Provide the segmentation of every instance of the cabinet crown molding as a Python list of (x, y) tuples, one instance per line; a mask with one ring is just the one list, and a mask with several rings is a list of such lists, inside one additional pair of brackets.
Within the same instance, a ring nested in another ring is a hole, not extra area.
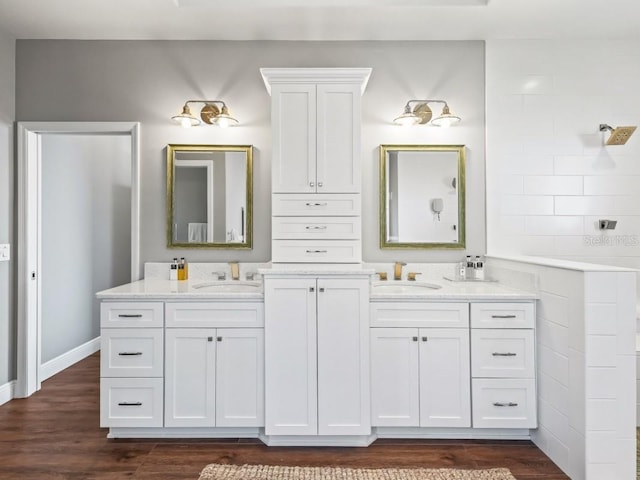
[(358, 84), (361, 88), (361, 93), (364, 93), (367, 84), (373, 68), (261, 68), (260, 71), (268, 93), (271, 94), (271, 85), (278, 84), (296, 83), (329, 84)]

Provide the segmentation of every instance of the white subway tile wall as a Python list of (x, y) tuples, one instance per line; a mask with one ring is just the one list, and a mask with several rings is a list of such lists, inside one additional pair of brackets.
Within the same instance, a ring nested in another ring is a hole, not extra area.
[(634, 478), (636, 465), (635, 446), (636, 409), (640, 409), (636, 399), (636, 362), (640, 363), (635, 350), (635, 303), (636, 277), (634, 272), (598, 272), (574, 270), (489, 258), (486, 265), (495, 278), (521, 288), (533, 288), (533, 284), (527, 285), (517, 281), (514, 272), (533, 274), (537, 279), (539, 298), (536, 313), (536, 330), (538, 366), (539, 427), (532, 431), (532, 440), (573, 479), (589, 478), (620, 480)]
[[(502, 254), (540, 255), (633, 267), (640, 265), (640, 130), (623, 146), (605, 146), (604, 141), (610, 134), (598, 132), (599, 124), (622, 125), (640, 125), (640, 64), (637, 60), (640, 43), (612, 41), (490, 40), (486, 46), (487, 209), (488, 253)], [(617, 230), (599, 231), (596, 223), (599, 218), (618, 220)]]

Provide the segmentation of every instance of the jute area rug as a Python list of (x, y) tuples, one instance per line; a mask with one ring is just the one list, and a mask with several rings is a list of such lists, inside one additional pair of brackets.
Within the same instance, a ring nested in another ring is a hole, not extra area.
[(508, 469), (471, 470), (451, 469), (426, 469), (422, 468), (406, 469), (387, 468), (381, 469), (359, 469), (335, 467), (307, 467), (285, 466), (245, 465), (244, 466), (212, 464), (205, 467), (198, 480), (515, 480)]

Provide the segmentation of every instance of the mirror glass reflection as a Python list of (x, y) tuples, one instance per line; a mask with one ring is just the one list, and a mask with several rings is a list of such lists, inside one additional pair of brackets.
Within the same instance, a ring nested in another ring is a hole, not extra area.
[(182, 145), (168, 145), (167, 150), (168, 247), (251, 248), (252, 244), (252, 146)]
[(381, 233), (380, 240), (382, 248), (465, 248), (465, 230), (464, 209), (465, 203), (464, 154), (464, 145), (380, 145), (380, 223)]

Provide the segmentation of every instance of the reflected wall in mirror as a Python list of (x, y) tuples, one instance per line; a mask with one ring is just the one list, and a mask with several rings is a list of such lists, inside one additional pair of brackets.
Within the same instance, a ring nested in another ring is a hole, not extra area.
[(167, 145), (167, 205), (168, 247), (235, 249), (252, 249), (252, 146), (190, 145)]
[(380, 248), (449, 249), (465, 249), (465, 150), (463, 145), (380, 145)]

